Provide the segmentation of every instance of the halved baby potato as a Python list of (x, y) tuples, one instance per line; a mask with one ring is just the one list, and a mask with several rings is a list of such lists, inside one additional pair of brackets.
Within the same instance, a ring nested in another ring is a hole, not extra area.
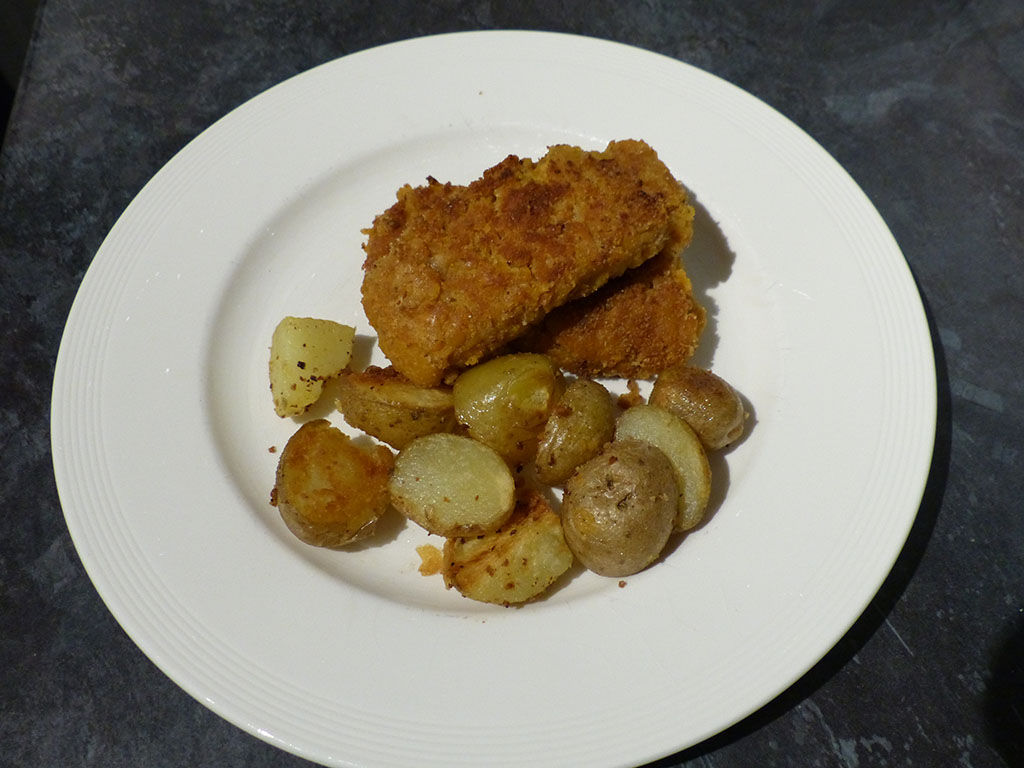
[(563, 386), (561, 373), (546, 356), (530, 353), (517, 353), (497, 357), (468, 369), (458, 376), (453, 385), (454, 406), (458, 421), (467, 427), (469, 435), (490, 446), (512, 464), (521, 464), (531, 459), (536, 452), (538, 437)]
[(324, 381), (335, 376), (347, 367), (351, 357), (355, 331), (353, 327), (324, 319), (287, 316), (280, 321), (272, 335), (269, 364), (270, 387), (276, 412), (281, 418), (300, 415), (318, 400), (322, 392)]
[(271, 502), (277, 508), (290, 531), (303, 541), (314, 546), (336, 549), (368, 536), (377, 520), (388, 509), (389, 497), (387, 483), (393, 460), (392, 452), (384, 446), (362, 447), (326, 420), (318, 419), (305, 424), (289, 439), (280, 456)]
[(365, 432), (397, 449), (401, 449), (417, 437), (440, 432), (451, 432), (456, 426), (453, 396), (450, 388), (440, 387), (426, 388), (413, 384), (392, 368), (371, 366), (363, 371), (344, 371), (338, 375), (336, 406), (350, 425)]
[(668, 458), (674, 469), (679, 490), (678, 511), (675, 522), (675, 529), (681, 531), (690, 530), (700, 523), (704, 516), (711, 491), (711, 473), (706, 453), (700, 439), (691, 427), (681, 418), (661, 408), (647, 404), (632, 406), (619, 416), (616, 427), (615, 441), (631, 438), (647, 442), (661, 450)]
[(453, 587), (466, 597), (479, 601), (507, 606), (532, 600), (543, 594), (573, 563), (573, 554), (566, 543), (559, 514), (539, 492), (528, 488), (521, 493), (511, 517), (496, 531), (478, 536), (449, 538), (444, 545), (443, 574), (446, 586)]
[(660, 373), (652, 388), (649, 402), (679, 416), (691, 426), (701, 439), (707, 449), (717, 451), (742, 437), (746, 419), (745, 409), (742, 400), (730, 384), (712, 371), (688, 365), (680, 365)]
[(595, 457), (580, 466), (567, 482), (562, 505), (562, 523), (567, 544), (576, 557), (591, 571), (606, 576), (627, 576), (644, 569), (659, 557), (672, 531), (677, 512), (678, 489), (672, 465), (664, 453), (650, 443), (632, 439), (616, 439)]
[(509, 467), (500, 455), (491, 448), (471, 438), (447, 433), (438, 433), (415, 438), (398, 454), (388, 486), (392, 503), (399, 512), (431, 533), (445, 537), (477, 535), (495, 530), (508, 519), (513, 510), (515, 499), (515, 482)]
[(540, 482), (554, 486), (563, 484), (577, 467), (597, 454), (614, 435), (616, 415), (615, 405), (607, 389), (593, 380), (580, 378), (569, 383), (557, 401), (540, 435), (535, 462), (536, 475)]

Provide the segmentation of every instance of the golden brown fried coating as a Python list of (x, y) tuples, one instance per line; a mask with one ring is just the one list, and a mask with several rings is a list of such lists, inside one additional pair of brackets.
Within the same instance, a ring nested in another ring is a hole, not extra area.
[(396, 204), (375, 219), (367, 234), (362, 301), (367, 318), (377, 333), (380, 346), (395, 368), (416, 384), (433, 387), (447, 375), (476, 362), (507, 344), (556, 307), (589, 294), (617, 276), (662, 252), (675, 257), (691, 238), (693, 213), (685, 191), (645, 142), (629, 140), (610, 143), (603, 152), (586, 152), (576, 146), (554, 146), (538, 161), (510, 156), (465, 187), (430, 180), (426, 186), (400, 188)]
[(693, 297), (691, 284), (677, 257), (667, 251), (610, 282), (594, 294), (563, 306), (550, 313), (540, 324), (515, 342), (518, 349), (546, 354), (559, 367), (585, 377), (617, 377), (641, 379), (651, 378), (663, 370), (689, 359), (696, 349), (706, 321), (706, 312)]
[(387, 482), (394, 462), (393, 453), (385, 446), (362, 447), (324, 419), (317, 419), (306, 423), (289, 439), (280, 457), (270, 503), (277, 508), (290, 531), (303, 541), (311, 545), (336, 549), (368, 536), (377, 520), (388, 509), (389, 501)]

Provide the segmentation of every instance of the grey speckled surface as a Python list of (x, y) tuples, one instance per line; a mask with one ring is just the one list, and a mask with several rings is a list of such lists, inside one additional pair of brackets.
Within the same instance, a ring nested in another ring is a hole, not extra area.
[(63, 322), (90, 259), (126, 204), (173, 153), (226, 111), (278, 81), (326, 60), (380, 43), (429, 33), (502, 27), (558, 30), (616, 39), (688, 61), (744, 87), (793, 119), (840, 161), (871, 198), (899, 241), (922, 289), (933, 328), (939, 374), (939, 428), (931, 479), (910, 541), (876, 600), (839, 645), (792, 688), (755, 715), (701, 745), (656, 763), (667, 766), (992, 766), (1024, 764), (1024, 374), (1024, 6), (1014, 0), (846, 3), (676, 2), (289, 2), (284, 1), (165, 3), (143, 0), (48, 0), (43, 3), (0, 160), (0, 500), (0, 764), (14, 766), (298, 766), (307, 764), (229, 725), (178, 689), (127, 638), (98, 598), (72, 547), (58, 501), (49, 456), (49, 389)]

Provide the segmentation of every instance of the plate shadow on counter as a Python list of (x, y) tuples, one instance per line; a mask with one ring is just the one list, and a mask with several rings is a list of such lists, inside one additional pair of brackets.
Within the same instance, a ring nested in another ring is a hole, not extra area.
[[(848, 664), (885, 622), (910, 583), (925, 553), (939, 514), (948, 478), (952, 435), (950, 390), (946, 360), (927, 298), (921, 293), (935, 359), (937, 402), (935, 443), (928, 475), (918, 512), (907, 539), (892, 569), (863, 613), (846, 633), (824, 657), (784, 692), (758, 710), (728, 728), (700, 743), (675, 754), (647, 764), (642, 768), (674, 768), (724, 748), (758, 731), (789, 712), (810, 697)], [(997, 710), (988, 712), (998, 736), (1006, 731), (1007, 703), (1001, 700)], [(1024, 620), (1004, 649), (1003, 656), (1024, 650)], [(1015, 696), (1018, 705), (1024, 696), (1024, 672), (1017, 667)], [(1014, 743), (1019, 747), (1024, 738), (1017, 734)]]
[(1024, 714), (1024, 616), (1018, 615), (995, 651), (983, 697), (985, 724), (988, 735), (995, 749), (1003, 758), (1008, 766), (1024, 766), (1024, 729), (1020, 720)]

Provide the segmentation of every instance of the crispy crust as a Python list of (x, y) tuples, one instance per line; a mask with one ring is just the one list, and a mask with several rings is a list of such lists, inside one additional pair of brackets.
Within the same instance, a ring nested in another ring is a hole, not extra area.
[(590, 294), (610, 280), (662, 252), (676, 257), (691, 237), (693, 213), (684, 190), (645, 142), (629, 140), (610, 143), (604, 152), (585, 152), (578, 147), (556, 146), (537, 162), (510, 156), (466, 187), (430, 181), (425, 186), (400, 188), (397, 202), (367, 229), (362, 296), (366, 316), (378, 334), (379, 346), (395, 368), (416, 384), (433, 387), (448, 374), (475, 363), (506, 345), (558, 306)]

